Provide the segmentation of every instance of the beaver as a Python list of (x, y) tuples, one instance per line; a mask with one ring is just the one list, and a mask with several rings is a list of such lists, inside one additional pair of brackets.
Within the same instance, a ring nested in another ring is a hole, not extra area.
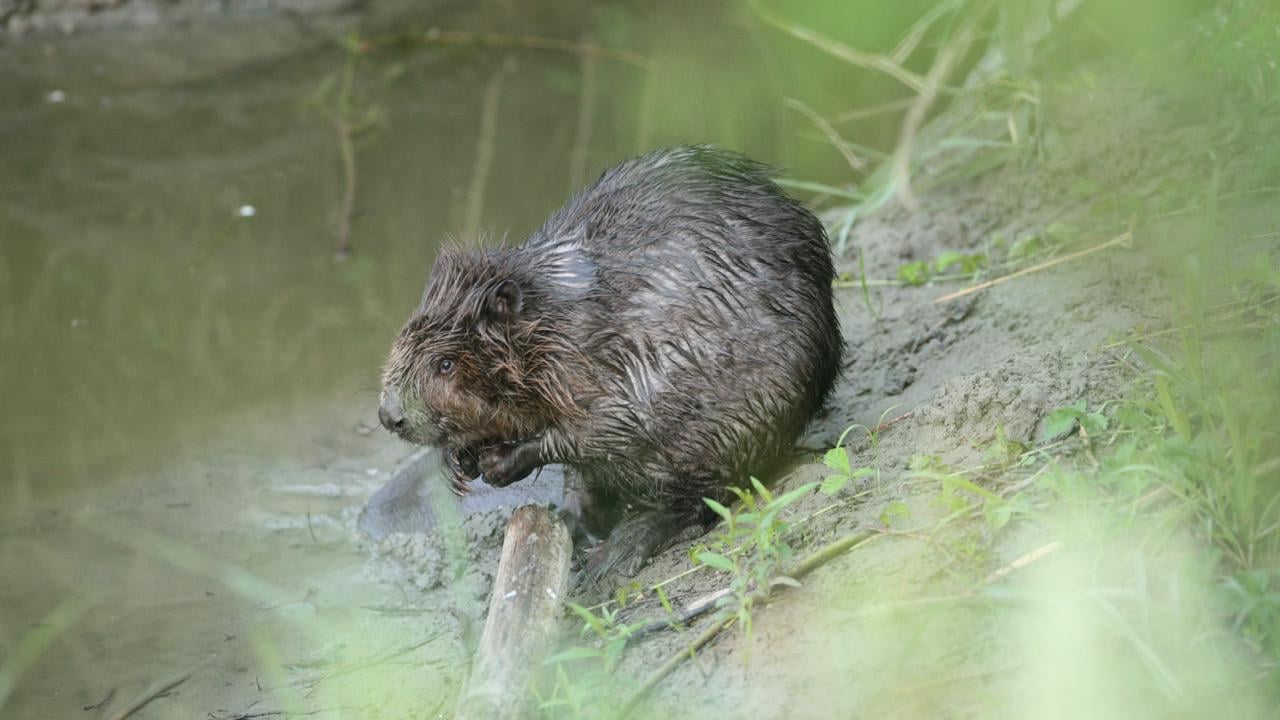
[(589, 558), (581, 579), (598, 580), (615, 567), (629, 576), (684, 529), (711, 521), (703, 497), (727, 501), (727, 488), (768, 474), (793, 452), (796, 439), (826, 399), (839, 371), (843, 346), (832, 294), (833, 265), (823, 224), (776, 185), (772, 168), (713, 146), (682, 146), (635, 157), (604, 173), (520, 245), (474, 250), (447, 247), (439, 252), (421, 301), (395, 341), (384, 371), (379, 420), (404, 440), (441, 448), (448, 479), (459, 494), (477, 474), (494, 487), (515, 483), (546, 464), (563, 464), (582, 495), (582, 520), (588, 532), (605, 539)]

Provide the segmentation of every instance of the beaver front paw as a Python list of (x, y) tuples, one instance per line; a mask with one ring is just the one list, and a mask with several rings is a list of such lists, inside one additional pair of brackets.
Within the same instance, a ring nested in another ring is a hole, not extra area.
[(477, 465), (485, 482), (495, 487), (504, 487), (521, 480), (528, 476), (531, 472), (544, 464), (541, 457), (540, 443), (536, 440), (526, 440), (500, 443), (483, 448), (479, 451)]
[(453, 493), (460, 497), (465, 495), (469, 492), (468, 483), (480, 474), (476, 450), (469, 448), (455, 448), (451, 447), (445, 449), (443, 455), (447, 478)]

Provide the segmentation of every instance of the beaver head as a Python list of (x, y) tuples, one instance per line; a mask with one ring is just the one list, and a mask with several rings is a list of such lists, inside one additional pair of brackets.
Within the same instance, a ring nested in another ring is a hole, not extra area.
[(578, 413), (571, 381), (574, 349), (559, 329), (557, 299), (539, 283), (527, 262), (523, 263), (508, 250), (476, 252), (445, 248), (437, 258), (421, 302), (396, 339), (384, 370), (379, 418), (384, 426), (407, 441), (441, 447), (472, 448), (536, 436), (548, 427)]

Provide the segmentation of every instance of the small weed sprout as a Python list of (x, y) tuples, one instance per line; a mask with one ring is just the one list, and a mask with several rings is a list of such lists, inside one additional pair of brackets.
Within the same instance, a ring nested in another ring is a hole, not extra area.
[(934, 262), (934, 267), (937, 273), (943, 274), (954, 268), (961, 274), (968, 276), (974, 280), (988, 264), (988, 257), (984, 254), (966, 254), (952, 251), (948, 251), (940, 254)]
[(861, 468), (853, 469), (845, 444), (845, 440), (849, 432), (858, 426), (851, 426), (844, 431), (838, 440), (836, 446), (825, 453), (823, 460), (824, 465), (835, 472), (824, 479), (819, 487), (822, 493), (829, 495), (835, 495), (847, 485), (850, 480), (876, 475), (877, 471), (872, 468)]
[(903, 501), (894, 501), (886, 506), (881, 512), (878, 517), (879, 521), (887, 528), (895, 528), (911, 518), (911, 513), (909, 508)]
[(898, 269), (896, 278), (904, 284), (910, 286), (921, 286), (927, 283), (930, 275), (928, 262), (924, 261), (916, 261), (902, 265)]
[(1050, 442), (1060, 438), (1075, 429), (1078, 425), (1087, 436), (1095, 437), (1106, 431), (1109, 423), (1106, 416), (1098, 412), (1089, 412), (1086, 400), (1082, 399), (1075, 403), (1055, 409), (1046, 415), (1044, 419), (1040, 438), (1042, 442)]
[(1017, 465), (1024, 459), (1029, 448), (1027, 444), (1021, 441), (1008, 438), (1004, 426), (999, 424), (996, 429), (995, 437), (985, 450), (983, 457), (984, 463), (991, 468), (1001, 470), (1007, 469)]
[(871, 449), (877, 449), (879, 445), (880, 435), (881, 430), (886, 426), (885, 419), (900, 406), (896, 404), (885, 409), (881, 414), (874, 428), (871, 428), (861, 424), (855, 424), (846, 429), (838, 441), (837, 445), (842, 447), (844, 439), (851, 430), (861, 428), (866, 434), (867, 442)]

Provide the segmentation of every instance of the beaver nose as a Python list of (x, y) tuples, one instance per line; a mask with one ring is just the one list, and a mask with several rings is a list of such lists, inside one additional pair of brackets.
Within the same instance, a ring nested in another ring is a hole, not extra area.
[(398, 393), (391, 389), (385, 389), (382, 394), (378, 414), (381, 423), (389, 432), (400, 433), (405, 427), (406, 422), (403, 414), (403, 410)]

